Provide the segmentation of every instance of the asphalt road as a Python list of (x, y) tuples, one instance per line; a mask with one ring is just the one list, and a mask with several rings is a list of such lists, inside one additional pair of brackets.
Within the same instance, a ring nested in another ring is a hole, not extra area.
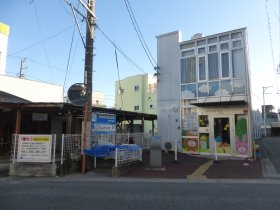
[(267, 156), (272, 162), (278, 174), (280, 174), (280, 137), (267, 137), (262, 139), (261, 138), (262, 144), (263, 146)]
[(280, 180), (247, 180), (243, 181), (219, 180), (210, 180), (199, 182), (193, 182), (185, 180), (157, 180), (151, 181), (116, 178), (83, 180), (66, 180), (59, 178), (55, 179), (36, 179), (18, 180), (4, 179), (0, 180), (0, 209), (3, 210), (23, 209), (21, 210), (44, 209), (57, 209), (61, 210), (84, 209), (96, 209), (100, 210), (105, 209), (120, 209), (124, 210), (129, 209), (151, 209), (155, 210), (176, 209), (208, 209), (206, 210), (229, 209), (239, 210), (246, 209), (268, 209), (273, 210), (280, 209), (280, 201), (279, 197), (280, 191)]

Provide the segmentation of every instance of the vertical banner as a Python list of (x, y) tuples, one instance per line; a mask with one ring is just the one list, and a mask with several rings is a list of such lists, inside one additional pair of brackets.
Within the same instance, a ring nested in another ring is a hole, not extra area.
[(248, 156), (249, 154), (249, 147), (247, 133), (247, 120), (245, 115), (238, 115), (237, 117), (237, 121), (235, 127), (235, 132), (236, 154), (239, 155), (244, 155)]
[(18, 144), (18, 148), (17, 161), (20, 162), (51, 162), (51, 158), (52, 140), (52, 135), (19, 135)]

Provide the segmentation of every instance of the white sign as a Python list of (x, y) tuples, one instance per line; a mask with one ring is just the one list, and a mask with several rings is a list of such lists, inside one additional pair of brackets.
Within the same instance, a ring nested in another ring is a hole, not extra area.
[(51, 153), (52, 139), (52, 135), (19, 135), (18, 144), (18, 150), (17, 161), (20, 162), (51, 162)]

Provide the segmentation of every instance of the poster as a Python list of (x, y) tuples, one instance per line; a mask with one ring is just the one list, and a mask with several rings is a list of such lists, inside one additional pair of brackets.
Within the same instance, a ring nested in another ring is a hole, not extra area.
[(203, 153), (210, 153), (209, 140), (209, 133), (199, 133), (199, 151)]
[(182, 143), (183, 149), (185, 152), (192, 153), (198, 153), (199, 145), (198, 137), (196, 136), (190, 136), (182, 138)]
[(18, 142), (18, 148), (17, 161), (20, 162), (51, 162), (51, 155), (52, 139), (52, 135), (19, 135)]

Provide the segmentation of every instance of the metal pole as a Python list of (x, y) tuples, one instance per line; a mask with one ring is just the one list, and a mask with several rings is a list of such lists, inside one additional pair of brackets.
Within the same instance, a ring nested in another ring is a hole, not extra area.
[(65, 138), (64, 134), (62, 134), (62, 138), (61, 149), (61, 166), (63, 164), (64, 152), (64, 136)]
[(88, 106), (86, 103), (84, 111), (84, 125), (83, 129), (84, 127), (83, 138), (83, 152), (82, 167), (82, 172), (83, 176), (85, 174), (86, 166), (86, 157), (85, 152), (87, 140), (87, 118)]
[(267, 136), (266, 129), (266, 115), (265, 100), (265, 92), (266, 88), (264, 86), (263, 88), (263, 114), (264, 128), (264, 136), (266, 137)]
[(265, 94), (266, 89), (271, 88), (269, 87), (274, 87), (272, 86), (268, 86), (266, 87), (262, 87), (263, 89), (263, 113), (264, 127), (264, 136), (267, 137), (266, 124), (266, 108), (265, 105), (266, 107), (265, 102), (265, 96), (266, 92)]

